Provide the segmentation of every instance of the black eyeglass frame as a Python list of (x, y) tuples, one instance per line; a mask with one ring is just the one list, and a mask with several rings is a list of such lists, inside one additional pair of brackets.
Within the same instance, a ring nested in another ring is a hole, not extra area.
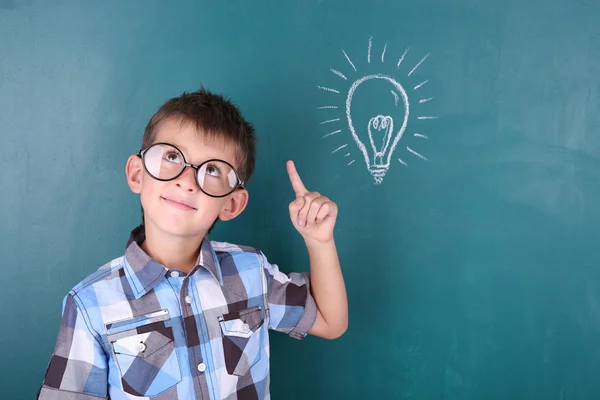
[[(195, 183), (202, 192), (207, 195), (214, 198), (221, 198), (229, 195), (239, 188), (245, 189), (245, 184), (241, 179), (236, 169), (227, 161), (219, 159), (210, 159), (205, 161), (200, 164), (196, 165), (187, 162), (184, 153), (177, 147), (171, 143), (161, 142), (157, 142), (144, 149), (138, 150), (137, 156), (141, 158), (144, 169), (152, 178), (161, 181), (171, 181), (177, 179), (185, 170), (185, 168), (189, 167), (195, 170)], [(183, 159), (183, 167), (180, 172), (175, 177), (168, 179), (157, 178), (147, 169), (144, 157), (146, 152), (151, 148), (158, 145), (166, 145), (175, 148), (181, 155)], [(198, 179), (199, 170), (204, 165), (213, 161), (218, 161), (227, 164), (235, 174), (238, 183), (227, 193), (223, 195), (214, 195), (206, 192), (200, 185)]]

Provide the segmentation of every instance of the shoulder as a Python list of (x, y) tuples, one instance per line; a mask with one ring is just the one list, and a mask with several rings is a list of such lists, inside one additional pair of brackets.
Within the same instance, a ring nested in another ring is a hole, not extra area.
[(105, 293), (104, 289), (114, 289), (109, 292), (114, 293), (123, 292), (120, 279), (123, 274), (124, 262), (124, 255), (110, 261), (100, 267), (94, 272), (87, 276), (73, 287), (68, 294), (72, 296), (79, 307), (85, 307), (91, 303), (97, 303), (100, 292)]

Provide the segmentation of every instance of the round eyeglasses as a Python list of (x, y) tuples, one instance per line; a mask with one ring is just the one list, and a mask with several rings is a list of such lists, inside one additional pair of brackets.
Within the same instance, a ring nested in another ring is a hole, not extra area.
[(243, 187), (243, 183), (239, 177), (233, 166), (224, 160), (214, 159), (207, 160), (198, 165), (187, 163), (183, 154), (178, 148), (173, 145), (166, 143), (155, 143), (149, 147), (139, 151), (137, 155), (141, 158), (144, 168), (149, 175), (160, 181), (167, 181), (174, 180), (182, 174), (186, 167), (192, 167), (195, 171), (196, 182), (203, 193), (213, 197), (224, 197), (230, 194), (238, 188)]

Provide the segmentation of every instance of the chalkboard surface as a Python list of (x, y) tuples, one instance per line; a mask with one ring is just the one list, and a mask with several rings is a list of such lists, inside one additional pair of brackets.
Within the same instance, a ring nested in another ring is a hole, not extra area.
[(293, 197), (284, 162), (293, 159), (308, 188), (330, 196), (340, 207), (336, 236), (349, 296), (350, 323), (348, 332), (335, 342), (311, 337), (301, 342), (272, 333), (272, 391), (274, 399), (419, 399), (423, 400), (600, 399), (600, 278), (597, 243), (600, 233), (600, 3), (591, 0), (457, 1), (260, 1), (104, 2), (5, 0), (0, 2), (0, 173), (1, 336), (4, 349), (0, 370), (2, 399), (32, 399), (42, 380), (58, 331), (62, 298), (70, 288), (103, 263), (122, 254), (130, 231), (140, 220), (139, 201), (127, 188), (123, 170), (128, 155), (138, 150), (146, 121), (165, 99), (203, 86), (232, 98), (256, 127), (259, 139), (256, 175), (249, 185), (250, 205), (236, 221), (218, 224), (211, 238), (258, 247), (285, 271), (309, 270), (304, 244), (289, 222), (287, 206)]

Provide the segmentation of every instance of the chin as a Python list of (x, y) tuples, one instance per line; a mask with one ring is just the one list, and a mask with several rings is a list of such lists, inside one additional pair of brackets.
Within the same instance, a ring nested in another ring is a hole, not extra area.
[(162, 231), (173, 236), (184, 236), (188, 237), (193, 236), (200, 236), (206, 233), (210, 226), (203, 226), (206, 225), (195, 221), (191, 218), (172, 218), (172, 216), (162, 215), (157, 221), (155, 218), (155, 225)]
[(166, 229), (160, 229), (164, 234), (169, 236), (173, 238), (204, 238), (202, 232), (196, 229), (192, 229), (178, 228), (167, 227)]

